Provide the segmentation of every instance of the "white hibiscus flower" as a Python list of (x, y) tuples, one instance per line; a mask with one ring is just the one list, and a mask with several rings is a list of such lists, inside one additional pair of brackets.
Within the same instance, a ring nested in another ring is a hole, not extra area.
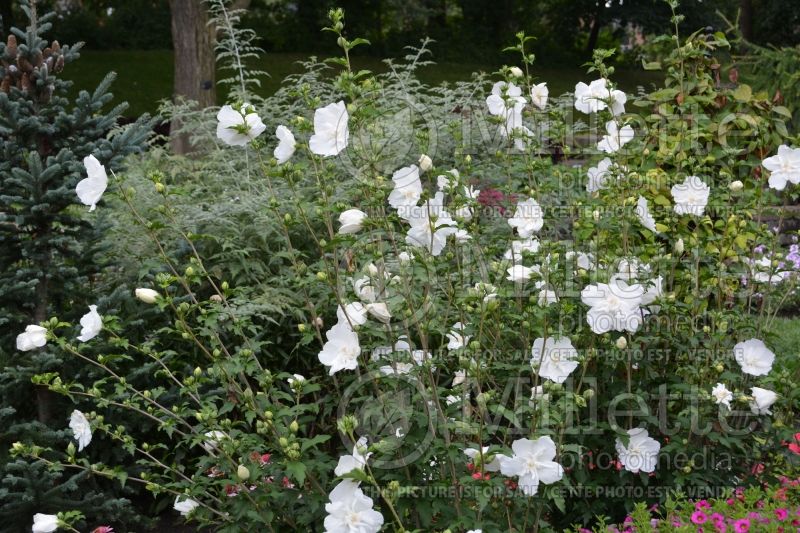
[(225, 143), (232, 146), (245, 146), (265, 131), (266, 127), (261, 120), (257, 113), (255, 113), (249, 104), (245, 104), (238, 110), (233, 109), (230, 105), (226, 105), (221, 108), (217, 115), (218, 122), (216, 131), (217, 137)]
[(296, 142), (294, 136), (290, 130), (283, 125), (279, 125), (276, 130), (275, 134), (279, 141), (279, 143), (274, 150), (273, 154), (278, 164), (282, 164), (289, 160), (295, 152)]
[(554, 461), (556, 454), (555, 443), (548, 435), (534, 440), (524, 438), (516, 440), (512, 444), (513, 455), (509, 458), (500, 458), (501, 473), (506, 476), (518, 476), (518, 487), (528, 496), (534, 496), (538, 491), (539, 483), (552, 484), (562, 479), (564, 471), (560, 464)]
[(615, 447), (618, 454), (620, 463), (629, 471), (634, 473), (643, 472), (650, 473), (654, 471), (657, 465), (659, 451), (661, 446), (659, 442), (649, 436), (647, 430), (643, 428), (634, 428), (627, 431), (630, 438), (626, 447), (620, 438), (617, 438)]
[(89, 445), (92, 439), (92, 433), (90, 424), (83, 413), (78, 410), (74, 410), (70, 416), (69, 427), (72, 429), (74, 438), (78, 443), (78, 451), (80, 452)]
[(565, 337), (556, 338), (548, 337), (547, 339), (538, 338), (533, 342), (531, 364), (536, 369), (539, 376), (553, 381), (557, 383), (563, 383), (567, 378), (578, 366), (578, 352), (573, 346), (569, 338)]
[(733, 395), (731, 391), (727, 389), (725, 385), (721, 383), (717, 383), (711, 390), (711, 395), (714, 400), (716, 404), (725, 406), (730, 410), (730, 403), (733, 399)]
[(763, 341), (756, 339), (751, 339), (738, 343), (734, 347), (734, 357), (744, 373), (755, 376), (761, 376), (769, 373), (775, 360), (775, 354), (767, 348)]
[(86, 205), (90, 207), (89, 211), (94, 211), (103, 194), (107, 188), (108, 180), (105, 168), (92, 154), (84, 158), (83, 163), (87, 173), (87, 178), (82, 179), (76, 186), (76, 192), (82, 204)]
[(601, 283), (587, 286), (581, 293), (581, 299), (583, 303), (592, 307), (587, 314), (587, 322), (594, 333), (601, 334), (610, 331), (621, 331), (636, 332), (641, 324), (642, 320), (642, 312), (640, 307), (645, 291), (641, 284), (628, 285), (624, 280), (613, 277), (609, 284)]
[(329, 496), (330, 502), (325, 505), (327, 515), (324, 520), (324, 533), (376, 533), (383, 527), (384, 519), (381, 514), (373, 509), (373, 500), (364, 494), (355, 481), (346, 478), (332, 490)]
[(675, 202), (673, 209), (679, 215), (687, 215), (702, 216), (709, 200), (710, 192), (710, 187), (703, 182), (698, 176), (687, 176), (683, 183), (674, 185), (671, 189), (671, 193)]
[(770, 187), (777, 190), (781, 190), (785, 189), (787, 183), (797, 184), (800, 183), (800, 148), (791, 148), (785, 145), (781, 145), (778, 149), (778, 153), (763, 160), (761, 165), (771, 173), (768, 182)]
[(625, 125), (620, 128), (614, 120), (606, 122), (606, 130), (607, 134), (599, 141), (597, 148), (601, 151), (607, 153), (615, 153), (634, 138), (634, 129), (629, 125)]
[(349, 324), (340, 322), (331, 328), (326, 334), (327, 341), (318, 356), (321, 363), (329, 368), (329, 375), (333, 375), (337, 372), (344, 369), (353, 370), (357, 368), (358, 362), (358, 357), (361, 352), (358, 336), (352, 329)]
[(513, 228), (516, 228), (520, 237), (524, 238), (528, 238), (540, 230), (543, 226), (544, 221), (542, 209), (536, 200), (531, 197), (526, 200), (518, 203), (513, 217), (508, 220), (508, 224)]
[(322, 156), (335, 156), (347, 147), (349, 139), (349, 128), (348, 124), (349, 116), (344, 102), (340, 101), (315, 110), (314, 119), (314, 133), (309, 140), (309, 147), (312, 153)]

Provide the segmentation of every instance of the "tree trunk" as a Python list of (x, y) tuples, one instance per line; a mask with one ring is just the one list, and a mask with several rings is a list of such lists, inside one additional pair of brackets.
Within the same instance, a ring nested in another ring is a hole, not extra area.
[(753, 37), (753, 9), (752, 0), (740, 0), (739, 28), (741, 33), (745, 40), (752, 41)]
[[(49, 296), (49, 281), (48, 274), (50, 270), (51, 258), (49, 253), (43, 260), (40, 266), (43, 274), (39, 279), (36, 288), (36, 305), (34, 312), (33, 323), (37, 325), (47, 320)], [(45, 386), (35, 385), (36, 394), (37, 416), (39, 422), (46, 424), (51, 420), (54, 400), (53, 393)], [(42, 228), (40, 234), (49, 232), (49, 228)]]
[[(593, 17), (592, 22), (590, 33), (587, 45), (587, 51), (591, 54), (594, 50), (596, 48), (599, 36), (599, 32), (602, 24), (600, 20), (601, 16), (599, 8), (595, 13)], [(602, 2), (600, 5), (603, 6)]]
[(234, 0), (229, 9), (231, 10), (248, 9), (250, 5), (252, 0)]
[[(171, 25), (174, 51), (174, 96), (196, 101), (201, 108), (216, 105), (215, 76), (214, 29), (208, 27), (208, 14), (202, 0), (169, 0), (172, 19)], [(186, 154), (192, 150), (188, 135), (176, 134), (180, 126), (180, 118), (173, 118), (171, 126), (171, 147), (175, 154)]]
[(10, 29), (14, 24), (12, 5), (12, 0), (0, 0), (0, 18), (2, 18), (0, 26), (0, 36), (4, 42), (9, 34), (11, 34)]

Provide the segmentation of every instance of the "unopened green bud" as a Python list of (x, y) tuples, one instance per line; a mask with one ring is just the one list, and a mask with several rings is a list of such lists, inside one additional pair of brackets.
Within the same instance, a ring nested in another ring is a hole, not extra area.
[(349, 435), (358, 427), (358, 422), (356, 418), (352, 415), (345, 415), (337, 421), (337, 427), (340, 432)]
[(294, 421), (292, 421), (289, 427), (290, 431), (293, 433), (297, 433), (297, 432), (299, 429), (299, 425), (295, 419)]
[(249, 469), (245, 466), (241, 464), (240, 464), (237, 469), (237, 477), (242, 481), (246, 481), (250, 478), (250, 473)]

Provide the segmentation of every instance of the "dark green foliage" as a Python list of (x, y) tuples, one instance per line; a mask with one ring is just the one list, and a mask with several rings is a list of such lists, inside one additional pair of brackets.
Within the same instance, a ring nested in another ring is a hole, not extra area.
[[(113, 97), (108, 90), (114, 78), (111, 74), (91, 93), (82, 90), (72, 102), (66, 96), (71, 84), (57, 76), (77, 59), (80, 46), (68, 47), (43, 39), (51, 26), (52, 14), (40, 17), (26, 2), (21, 6), (29, 22), (27, 30), (12, 29), (14, 35), (0, 46), (0, 249), (0, 376), (0, 397), (3, 407), (0, 416), (4, 429), (0, 443), (3, 456), (16, 440), (42, 439), (65, 446), (69, 437), (64, 431), (72, 405), (57, 400), (30, 384), (32, 375), (72, 366), (74, 372), (85, 373), (75, 362), (67, 363), (48, 347), (25, 353), (16, 351), (14, 338), (28, 324), (40, 323), (56, 312), (79, 318), (93, 301), (92, 286), (94, 276), (106, 266), (97, 259), (99, 236), (105, 227), (100, 212), (87, 216), (88, 208), (80, 204), (74, 189), (84, 173), (82, 159), (92, 153), (109, 169), (119, 169), (125, 156), (143, 149), (152, 124), (146, 116), (128, 127), (119, 128), (116, 121), (126, 107), (124, 103), (104, 112)], [(125, 503), (105, 493), (96, 482), (45, 470), (42, 464), (31, 465), (18, 461), (5, 467), (0, 495), (1, 517), (8, 531), (29, 530), (32, 513), (43, 511), (54, 502), (75, 502), (67, 507), (85, 510), (88, 518), (122, 516), (118, 509)]]

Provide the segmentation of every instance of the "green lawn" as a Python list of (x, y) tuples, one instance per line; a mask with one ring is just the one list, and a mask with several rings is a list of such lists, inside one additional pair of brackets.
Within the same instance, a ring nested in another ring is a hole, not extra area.
[[(130, 51), (116, 50), (108, 51), (84, 50), (79, 60), (64, 70), (64, 77), (74, 81), (76, 90), (92, 90), (108, 71), (115, 71), (119, 75), (112, 88), (116, 102), (126, 101), (131, 105), (127, 115), (137, 116), (145, 112), (155, 112), (159, 101), (171, 97), (173, 60), (171, 51)], [(297, 62), (307, 58), (304, 54), (268, 53), (252, 67), (268, 72), (271, 76), (261, 81), (264, 95), (273, 94), (287, 75), (303, 70)], [(473, 72), (491, 72), (497, 69), (498, 65), (472, 63), (442, 63), (420, 69), (420, 79), (431, 84), (467, 80)], [(551, 94), (560, 94), (572, 90), (578, 81), (585, 81), (591, 78), (582, 68), (556, 68), (549, 67), (534, 70), (538, 80), (547, 81)], [(648, 72), (629, 70), (619, 70), (617, 78), (623, 89), (633, 93), (638, 85), (647, 85), (658, 80), (658, 76)], [(381, 72), (387, 69), (379, 58), (354, 58), (355, 67)]]

